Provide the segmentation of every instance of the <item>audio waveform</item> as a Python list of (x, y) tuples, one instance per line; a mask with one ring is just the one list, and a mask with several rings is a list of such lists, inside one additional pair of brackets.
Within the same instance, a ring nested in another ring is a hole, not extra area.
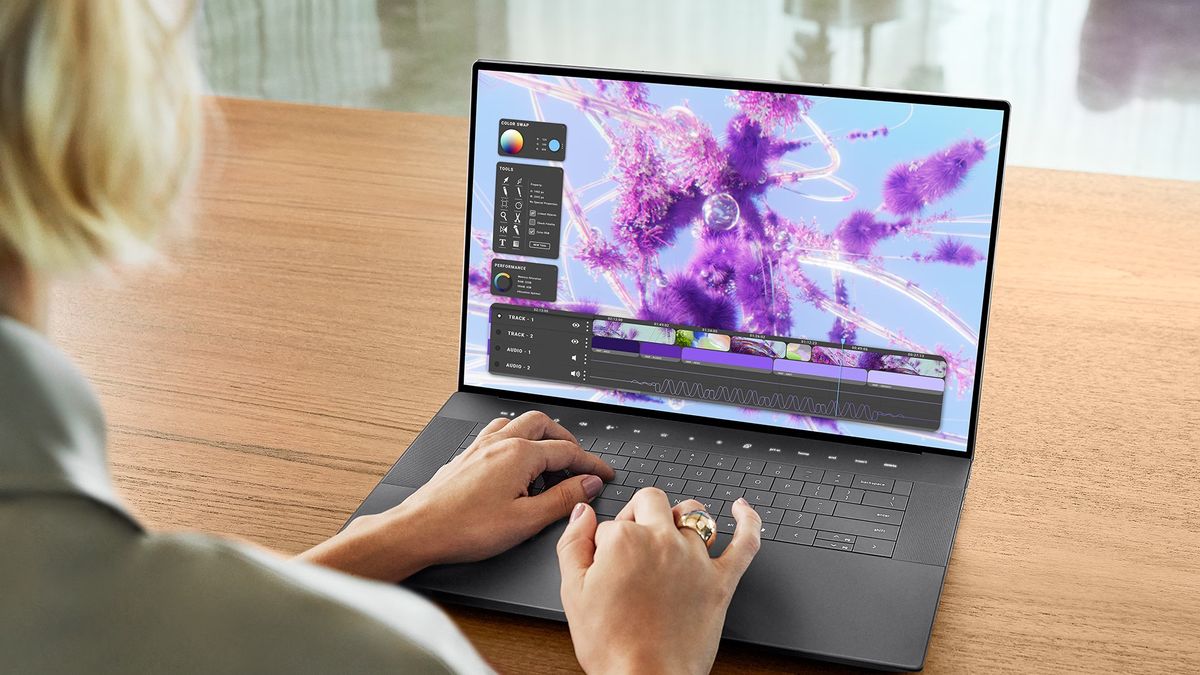
[(766, 395), (752, 389), (722, 385), (713, 386), (695, 382), (689, 382), (665, 378), (659, 381), (625, 380), (632, 384), (653, 390), (656, 394), (677, 398), (688, 398), (720, 402), (735, 405), (774, 409), (821, 417), (840, 418), (877, 422), (884, 419), (921, 419), (902, 414), (875, 410), (868, 403), (839, 402), (832, 398), (825, 401), (819, 401), (810, 396), (776, 393)]

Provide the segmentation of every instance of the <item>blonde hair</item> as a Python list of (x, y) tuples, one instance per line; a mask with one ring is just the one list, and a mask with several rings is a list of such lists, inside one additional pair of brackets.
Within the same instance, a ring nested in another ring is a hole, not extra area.
[[(201, 79), (190, 39), (191, 7), (146, 0), (0, 0), (0, 254), (7, 253), (35, 271), (62, 272), (145, 257), (166, 225), (180, 216), (180, 202), (195, 170), (201, 142)], [(170, 17), (166, 12), (173, 7), (183, 10)]]

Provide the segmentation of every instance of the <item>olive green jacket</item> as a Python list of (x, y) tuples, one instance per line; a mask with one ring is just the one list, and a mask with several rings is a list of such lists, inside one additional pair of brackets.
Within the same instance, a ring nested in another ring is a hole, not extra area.
[(280, 558), (253, 548), (199, 534), (158, 535), (146, 531), (128, 514), (113, 491), (106, 468), (104, 422), (96, 397), (72, 363), (40, 335), (12, 319), (0, 317), (0, 673), (264, 673), (491, 672), (450, 620), (433, 605), (403, 589)]

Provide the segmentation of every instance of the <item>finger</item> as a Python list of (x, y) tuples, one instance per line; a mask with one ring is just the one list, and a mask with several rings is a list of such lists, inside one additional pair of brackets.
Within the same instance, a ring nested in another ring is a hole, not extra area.
[(523, 517), (535, 531), (539, 531), (548, 525), (570, 515), (577, 504), (590, 501), (598, 495), (603, 487), (603, 482), (598, 476), (590, 475), (574, 476), (561, 482), (540, 494), (522, 499), (522, 508), (527, 510)]
[(674, 517), (666, 494), (658, 488), (649, 487), (640, 489), (635, 493), (630, 502), (622, 511), (628, 509), (632, 510), (633, 520), (640, 524), (655, 527), (675, 527)]
[(508, 425), (510, 420), (504, 417), (499, 417), (488, 423), (479, 433), (475, 440), (464, 452), (459, 455), (460, 458), (466, 455), (471, 454), (481, 445), (480, 440), (485, 439), (488, 435), (496, 432)]
[(762, 524), (761, 517), (742, 497), (733, 503), (732, 511), (737, 522), (734, 534), (728, 546), (716, 560), (716, 564), (722, 569), (730, 583), (731, 592), (759, 550)]
[(688, 499), (674, 506), (672, 510), (676, 524), (682, 516), (692, 511), (698, 510), (707, 512), (703, 504), (694, 499)]
[(518, 437), (533, 440), (553, 439), (576, 442), (575, 436), (544, 413), (537, 411), (530, 411), (512, 419), (509, 423), (496, 433), (497, 438), (510, 437)]
[(481, 437), (491, 433), (494, 433), (507, 426), (511, 420), (506, 417), (498, 417), (490, 422), (479, 432), (478, 436)]
[(593, 562), (595, 551), (595, 538), (597, 523), (595, 512), (585, 503), (578, 503), (572, 513), (572, 517), (557, 544), (557, 550), (562, 582), (561, 592), (565, 596), (569, 590), (578, 588), (581, 584), (584, 575)]
[(535, 475), (549, 471), (568, 470), (576, 474), (591, 474), (600, 476), (604, 480), (611, 480), (615, 475), (613, 468), (601, 459), (586, 452), (573, 440), (546, 440), (529, 442), (534, 451), (528, 455), (533, 460)]

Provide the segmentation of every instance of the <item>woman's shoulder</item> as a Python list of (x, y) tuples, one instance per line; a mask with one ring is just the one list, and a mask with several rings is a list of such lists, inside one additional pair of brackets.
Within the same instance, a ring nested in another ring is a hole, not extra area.
[(433, 604), (397, 586), (361, 579), (309, 564), (283, 558), (255, 547), (200, 534), (143, 536), (140, 578), (155, 580), (156, 596), (168, 601), (178, 616), (187, 618), (189, 633), (207, 633), (216, 643), (253, 635), (253, 670), (290, 663), (299, 671), (325, 669), (312, 667), (318, 662), (346, 672), (371, 672), (378, 666), (399, 665), (412, 672), (487, 672), (487, 667), (450, 619)]
[(24, 492), (81, 492), (119, 508), (108, 481), (105, 454), (105, 425), (97, 397), (82, 374), (66, 355), (38, 332), (10, 318), (0, 316), (0, 495)]
[[(490, 672), (464, 637), (438, 608), (399, 587), (371, 582), (277, 556), (250, 546), (200, 534), (147, 534), (133, 530), (113, 514), (79, 499), (31, 512), (32, 504), (0, 511), (0, 530), (6, 530), (23, 554), (0, 562), (0, 571), (15, 585), (0, 613), (0, 646), (8, 637), (15, 641), (4, 649), (8, 665), (20, 665), (14, 672), (373, 672)], [(73, 636), (68, 650), (48, 650), (44, 647), (61, 638), (62, 625), (87, 625), (88, 629)], [(17, 518), (27, 527), (4, 528)]]

